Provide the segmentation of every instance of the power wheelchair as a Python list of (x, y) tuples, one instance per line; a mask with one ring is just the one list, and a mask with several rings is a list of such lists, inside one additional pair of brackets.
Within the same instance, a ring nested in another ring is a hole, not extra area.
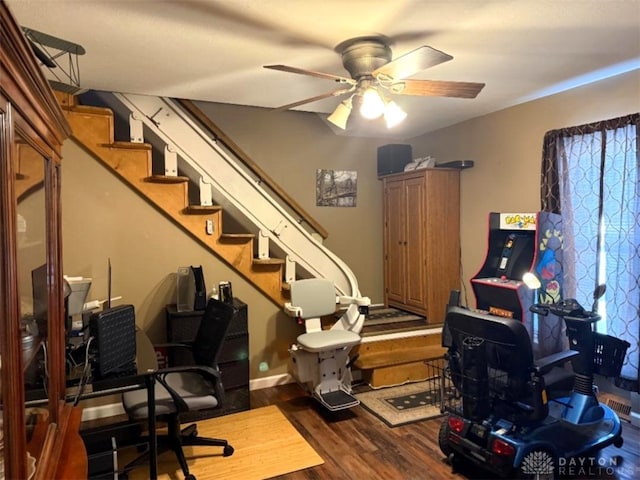
[[(563, 467), (571, 459), (592, 454), (610, 445), (622, 446), (622, 428), (617, 413), (597, 400), (597, 390), (593, 382), (595, 373), (611, 377), (619, 376), (629, 342), (595, 332), (593, 324), (601, 318), (596, 312), (586, 311), (576, 300), (568, 299), (551, 304), (535, 304), (530, 309), (541, 315), (554, 314), (564, 321), (571, 349), (535, 361), (528, 332), (521, 322), (453, 306), (449, 307), (445, 322), (447, 342), (447, 374), (453, 383), (459, 402), (450, 402), (447, 416), (439, 431), (439, 448), (453, 462), (465, 459), (502, 477), (539, 478), (553, 479), (562, 474)], [(544, 376), (555, 366), (571, 360), (575, 377), (572, 392), (566, 397), (548, 399)], [(595, 294), (596, 298), (605, 292), (602, 286)]]

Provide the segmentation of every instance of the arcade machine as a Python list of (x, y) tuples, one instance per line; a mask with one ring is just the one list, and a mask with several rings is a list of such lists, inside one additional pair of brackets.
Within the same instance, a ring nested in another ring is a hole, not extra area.
[[(471, 280), (472, 289), (476, 298), (476, 307), (491, 314), (517, 319), (524, 323), (532, 340), (536, 357), (562, 350), (562, 321), (554, 316), (544, 317), (535, 316), (528, 309), (534, 302), (550, 303), (561, 298), (562, 273), (562, 224), (560, 215), (546, 212), (528, 213), (501, 213), (491, 212), (489, 216), (489, 226), (487, 252), (484, 263), (478, 272)], [(526, 272), (533, 272), (540, 280), (543, 287), (538, 291), (530, 290), (521, 279)]]

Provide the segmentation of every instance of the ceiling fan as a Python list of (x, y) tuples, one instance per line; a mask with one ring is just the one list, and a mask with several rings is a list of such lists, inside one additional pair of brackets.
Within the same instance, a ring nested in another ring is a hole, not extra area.
[(392, 100), (386, 94), (422, 96), (440, 96), (462, 98), (475, 98), (486, 84), (482, 83), (409, 79), (407, 78), (424, 69), (452, 60), (452, 56), (426, 45), (393, 59), (389, 38), (381, 35), (354, 37), (335, 46), (335, 51), (341, 55), (344, 68), (349, 72), (351, 78), (284, 65), (266, 65), (264, 68), (305, 75), (332, 80), (343, 85), (340, 89), (278, 107), (277, 110), (284, 110), (327, 98), (351, 94), (347, 99), (342, 101), (327, 120), (342, 129), (346, 129), (348, 119), (354, 106), (358, 107), (363, 118), (374, 119), (383, 116), (389, 129), (406, 118), (406, 113)]

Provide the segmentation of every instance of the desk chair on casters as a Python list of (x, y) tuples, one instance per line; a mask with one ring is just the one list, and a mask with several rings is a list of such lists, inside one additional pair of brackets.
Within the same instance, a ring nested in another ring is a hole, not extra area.
[[(337, 295), (334, 283), (328, 279), (314, 278), (299, 280), (291, 283), (291, 302), (285, 303), (285, 312), (305, 323), (305, 333), (297, 337), (297, 341), (289, 350), (293, 364), (294, 375), (298, 383), (327, 409), (333, 411), (350, 408), (359, 404), (359, 400), (350, 393), (352, 380), (349, 356), (351, 349), (361, 341), (360, 333), (371, 300), (366, 297)], [(339, 320), (329, 329), (322, 329), (321, 316), (335, 315), (337, 304), (348, 305), (347, 309)]]
[[(233, 306), (211, 298), (206, 305), (206, 309), (195, 338), (192, 344), (166, 344), (170, 348), (186, 348), (192, 351), (195, 365), (158, 369), (154, 371), (155, 385), (155, 416), (159, 422), (167, 423), (168, 433), (157, 438), (158, 454), (171, 449), (176, 456), (186, 480), (193, 480), (197, 477), (190, 473), (183, 450), (183, 446), (214, 446), (223, 447), (223, 456), (231, 456), (235, 450), (226, 440), (198, 437), (196, 423), (180, 430), (180, 417), (184, 412), (206, 410), (222, 406), (224, 401), (224, 392), (217, 361), (228, 327), (235, 313)], [(147, 393), (144, 389), (123, 393), (123, 404), (126, 412), (132, 420), (146, 422), (148, 415)], [(146, 462), (150, 452), (146, 452), (125, 467), (125, 473)]]

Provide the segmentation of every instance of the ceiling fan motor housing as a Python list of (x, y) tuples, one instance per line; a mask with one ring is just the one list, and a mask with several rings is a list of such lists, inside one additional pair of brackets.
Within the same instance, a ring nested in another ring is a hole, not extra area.
[(352, 78), (356, 80), (364, 76), (370, 76), (372, 72), (391, 61), (392, 53), (388, 45), (375, 38), (369, 39), (355, 39), (351, 42), (344, 42), (341, 46), (340, 44), (343, 66), (349, 72)]
[[(279, 107), (278, 110), (283, 110), (333, 97), (341, 96), (346, 94), (351, 95), (339, 105), (348, 105), (355, 109), (363, 100), (363, 96), (372, 90), (376, 97), (371, 96), (373, 104), (384, 102), (389, 109), (400, 110), (395, 102), (390, 102), (384, 95), (384, 88), (391, 94), (417, 96), (442, 96), (462, 98), (475, 98), (485, 83), (460, 82), (408, 79), (421, 70), (435, 66), (453, 59), (452, 56), (426, 45), (421, 46), (397, 58), (392, 61), (391, 38), (376, 34), (352, 38), (337, 45), (334, 50), (341, 56), (343, 67), (349, 72), (351, 79), (344, 76), (283, 65), (265, 65), (266, 68), (327, 79), (342, 84), (342, 88)], [(395, 118), (405, 117), (406, 113), (399, 111)], [(380, 108), (375, 108), (372, 112), (377, 112)]]

